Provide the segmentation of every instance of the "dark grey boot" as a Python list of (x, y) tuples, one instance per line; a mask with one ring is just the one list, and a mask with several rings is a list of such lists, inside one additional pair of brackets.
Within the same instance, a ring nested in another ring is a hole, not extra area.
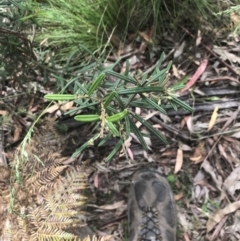
[(128, 206), (129, 237), (128, 241), (176, 241), (176, 237), (177, 217), (176, 207), (171, 188), (168, 182), (159, 172), (150, 170), (143, 170), (136, 173), (133, 178), (132, 184), (130, 188)]

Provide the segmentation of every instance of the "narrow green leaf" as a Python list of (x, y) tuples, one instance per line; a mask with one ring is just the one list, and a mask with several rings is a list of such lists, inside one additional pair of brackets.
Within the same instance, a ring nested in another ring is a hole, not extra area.
[(164, 136), (162, 136), (153, 126), (152, 128), (152, 124), (151, 126), (148, 121), (144, 120), (143, 118), (136, 114), (132, 112), (130, 112), (133, 117), (140, 122), (154, 135), (160, 139), (163, 143), (168, 144), (168, 143)]
[(122, 97), (121, 99), (120, 96), (116, 93), (115, 97), (119, 104), (121, 108), (125, 108), (126, 104), (122, 101)]
[(126, 134), (125, 139), (128, 139), (130, 135), (130, 123), (129, 116), (126, 116), (125, 119), (125, 128)]
[(118, 73), (111, 70), (105, 70), (105, 74), (106, 73), (110, 75), (114, 76), (118, 78), (126, 81), (131, 83), (135, 85), (137, 85), (137, 83), (135, 79), (129, 75), (130, 76), (125, 76), (123, 75)]
[(170, 104), (172, 108), (176, 111), (178, 110), (176, 109), (178, 109), (176, 105), (173, 101), (169, 101)]
[(93, 145), (95, 140), (99, 138), (100, 134), (99, 133), (97, 134), (91, 138), (91, 139), (86, 142), (78, 149), (73, 153), (72, 158), (76, 158), (83, 150), (89, 146), (92, 146)]
[(147, 82), (148, 84), (147, 78), (148, 74), (146, 73), (144, 74), (143, 75), (141, 81), (141, 85), (144, 86)]
[(79, 90), (83, 91), (82, 92), (83, 94), (87, 94), (88, 91), (87, 90), (84, 86), (79, 83), (80, 82), (75, 81), (75, 84), (77, 87), (79, 89), (77, 92), (77, 93), (81, 93)]
[(122, 139), (120, 139), (113, 150), (112, 151), (106, 158), (105, 161), (107, 162), (111, 160), (114, 155), (118, 152), (121, 147), (123, 142), (122, 143)]
[(146, 101), (147, 103), (153, 107), (153, 109), (157, 110), (164, 114), (167, 114), (165, 110), (156, 103), (149, 98), (146, 97), (142, 95), (142, 99)]
[(126, 65), (126, 69), (124, 73), (125, 76), (129, 76), (130, 66), (129, 61), (127, 58)]
[(109, 129), (109, 131), (114, 135), (112, 136), (116, 136), (119, 137), (120, 135), (120, 134), (115, 125), (111, 122), (109, 122), (107, 121), (106, 123)]
[(115, 114), (111, 116), (106, 117), (106, 120), (110, 122), (114, 122), (118, 121), (122, 119), (127, 115), (128, 111), (126, 108), (125, 110), (119, 113)]
[(135, 100), (131, 102), (130, 105), (132, 107), (136, 107), (148, 109), (152, 109), (152, 105), (151, 107), (149, 104), (142, 100)]
[(116, 92), (114, 91), (110, 93), (106, 98), (106, 99), (104, 103), (104, 107), (106, 108), (110, 103), (115, 96), (116, 94)]
[[(120, 58), (115, 62), (113, 63), (115, 64), (113, 64), (106, 69), (106, 71), (112, 71), (113, 68), (114, 70), (114, 67), (118, 65), (121, 60), (121, 58)], [(103, 62), (103, 61), (102, 60), (102, 62)]]
[(143, 87), (135, 87), (119, 90), (118, 94), (120, 95), (131, 94), (138, 94), (143, 93), (156, 92), (160, 93), (163, 92), (164, 88), (160, 86), (145, 86)]
[(119, 78), (115, 83), (113, 87), (114, 90), (118, 87), (121, 81)]
[(90, 114), (92, 115), (88, 114), (90, 115), (78, 115), (74, 117), (75, 120), (81, 122), (93, 122), (98, 121), (100, 120), (100, 116), (96, 114)]
[(176, 86), (178, 89), (178, 86), (182, 86), (185, 87), (186, 82), (189, 80), (190, 76), (186, 75), (188, 76), (186, 76), (180, 80), (176, 83), (170, 86), (169, 89), (170, 89), (174, 90)]
[(168, 71), (166, 67), (165, 69), (162, 70), (158, 73), (151, 77), (149, 81), (146, 83), (148, 84), (158, 80), (160, 80), (158, 79), (164, 75), (165, 76), (164, 79), (165, 79), (167, 71)]
[(91, 95), (98, 87), (101, 83), (104, 78), (105, 78), (105, 74), (103, 73), (99, 75), (96, 79), (96, 81), (95, 79), (89, 88), (88, 93), (88, 95)]
[(161, 65), (162, 65), (162, 63), (165, 57), (165, 53), (163, 51), (162, 53), (159, 60), (158, 61), (157, 65), (153, 73), (153, 75), (157, 74)]
[[(76, 73), (79, 74), (85, 73), (95, 68), (96, 66), (95, 65), (97, 64), (93, 63), (91, 64), (86, 65), (82, 68), (78, 68), (80, 69), (76, 70)], [(79, 79), (79, 76), (76, 77)]]
[[(106, 110), (109, 115), (111, 114), (111, 113), (115, 113), (115, 114), (119, 112), (111, 106), (110, 105), (106, 107)], [(109, 114), (109, 113), (110, 113), (110, 114)]]
[(170, 86), (170, 88), (168, 88), (168, 91), (171, 92), (175, 92), (179, 90), (184, 88), (186, 86), (183, 84), (179, 85), (181, 84), (174, 86)]
[(173, 102), (181, 107), (186, 110), (192, 112), (195, 110), (187, 104), (176, 97), (174, 95), (170, 95), (171, 99), (172, 102), (173, 100)]
[(78, 97), (76, 95), (66, 94), (46, 94), (44, 97), (45, 99), (50, 100), (74, 100)]
[(89, 103), (89, 100), (87, 100), (83, 102), (79, 100), (80, 101), (74, 101), (75, 103), (79, 105), (79, 107), (73, 110), (78, 110), (87, 108), (97, 105), (99, 105), (100, 102), (95, 102)]
[[(77, 82), (76, 80), (79, 78), (78, 76), (70, 80), (66, 83), (62, 89), (62, 93), (66, 92), (67, 88), (72, 84), (74, 84), (75, 87)], [(74, 91), (72, 92), (76, 94), (76, 91)]]
[(98, 144), (99, 147), (103, 145), (109, 140), (112, 135), (111, 133), (108, 133), (106, 137)]
[(172, 61), (171, 60), (168, 64), (168, 65), (165, 70), (166, 72), (162, 75), (160, 76), (158, 82), (160, 86), (164, 87), (165, 85), (168, 81), (167, 75), (169, 70), (170, 69), (172, 65)]
[(131, 130), (137, 137), (140, 143), (145, 151), (148, 151), (148, 148), (146, 143), (141, 133), (137, 127), (136, 125), (131, 118), (129, 118)]

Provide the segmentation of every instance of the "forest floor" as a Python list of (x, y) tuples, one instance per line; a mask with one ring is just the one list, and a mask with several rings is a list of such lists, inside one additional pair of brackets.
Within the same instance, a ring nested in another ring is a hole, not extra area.
[[(99, 236), (111, 235), (112, 240), (127, 240), (127, 218), (126, 213), (127, 207), (128, 191), (133, 173), (141, 167), (159, 170), (168, 178), (174, 193), (178, 209), (178, 219), (179, 223), (178, 240), (188, 241), (213, 240), (223, 241), (228, 240), (235, 241), (240, 240), (240, 177), (240, 37), (232, 35), (207, 43), (203, 43), (201, 34), (195, 39), (186, 31), (180, 31), (178, 38), (170, 34), (164, 39), (168, 47), (163, 65), (172, 60), (173, 64), (169, 74), (169, 86), (188, 75), (186, 89), (178, 92), (179, 98), (189, 104), (195, 110), (191, 113), (183, 110), (167, 110), (167, 116), (154, 111), (137, 108), (133, 111), (138, 112), (160, 131), (168, 139), (168, 145), (159, 142), (153, 137), (148, 140), (149, 152), (145, 152), (134, 138), (130, 143), (126, 153), (122, 152), (106, 163), (104, 159), (115, 144), (114, 139), (100, 148), (96, 146), (89, 148), (75, 160), (69, 159), (72, 153), (91, 135), (94, 128), (93, 124), (79, 124), (70, 117), (63, 117), (62, 112), (57, 104), (48, 108), (32, 134), (38, 144), (34, 144), (32, 148), (39, 148), (39, 143), (46, 140), (40, 138), (36, 140), (35, 134), (41, 135), (41, 126), (44, 126), (46, 135), (49, 120), (66, 124), (69, 128), (69, 132), (60, 143), (65, 142), (58, 158), (67, 157), (64, 161), (64, 165), (73, 166), (84, 165), (89, 185), (94, 199), (89, 201), (88, 211), (95, 214), (89, 217), (89, 224), (96, 231)], [(0, 150), (0, 163), (10, 172), (1, 178), (0, 189), (7, 191), (13, 182), (11, 153), (18, 151), (19, 146), (33, 122), (33, 116), (38, 116), (46, 106), (43, 95), (51, 92), (50, 83), (43, 83), (41, 74), (36, 71), (34, 78), (35, 87), (28, 84), (19, 85), (17, 76), (9, 76), (0, 84), (1, 96), (5, 97), (0, 106), (0, 115), (7, 118), (11, 113), (11, 118), (3, 124), (4, 141)], [(117, 46), (115, 51), (106, 60), (106, 65), (122, 58), (120, 72), (124, 71), (128, 60), (132, 74), (141, 71), (150, 74), (162, 50), (160, 46), (153, 48), (149, 47), (151, 37), (148, 32), (142, 32), (137, 41), (131, 41), (125, 45)], [(0, 219), (0, 227), (6, 226), (6, 219)], [(7, 206), (1, 206), (0, 212), (6, 213)], [(0, 197), (7, 204), (4, 191)], [(51, 78), (49, 81), (54, 83), (57, 79)], [(64, 111), (73, 107), (66, 105)], [(191, 47), (187, 47), (191, 38)], [(6, 194), (10, 201), (10, 193)]]

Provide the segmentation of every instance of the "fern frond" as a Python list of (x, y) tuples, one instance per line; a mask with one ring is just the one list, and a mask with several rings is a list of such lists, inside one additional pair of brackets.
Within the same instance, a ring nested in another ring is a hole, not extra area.
[(50, 229), (45, 229), (43, 230), (39, 229), (38, 231), (31, 235), (30, 240), (31, 241), (55, 241), (66, 240), (70, 240), (72, 241), (77, 239), (77, 236), (62, 230), (49, 228)]
[(21, 207), (20, 212), (20, 216), (17, 216), (17, 220), (19, 225), (19, 229), (17, 233), (17, 237), (21, 237), (21, 240), (24, 241), (28, 241), (28, 229), (27, 224), (26, 209), (25, 207)]
[(47, 185), (51, 184), (54, 180), (58, 178), (61, 173), (69, 166), (65, 165), (63, 166), (59, 166), (55, 167), (53, 166), (46, 168), (45, 168), (41, 171), (40, 171), (35, 175), (27, 180), (26, 184), (29, 185), (33, 186), (34, 189), (42, 191), (45, 188), (50, 188)]
[(2, 240), (7, 241), (11, 241), (12, 239), (13, 234), (14, 232), (14, 228), (13, 230), (12, 225), (9, 219), (7, 219), (4, 226), (2, 236), (0, 236)]

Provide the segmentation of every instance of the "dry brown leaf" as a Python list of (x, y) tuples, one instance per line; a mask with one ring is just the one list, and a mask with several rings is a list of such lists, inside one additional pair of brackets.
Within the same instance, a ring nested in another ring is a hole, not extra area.
[(198, 163), (204, 159), (206, 154), (205, 153), (205, 145), (204, 141), (201, 141), (196, 148), (192, 157), (190, 157), (190, 160), (196, 163)]
[(50, 113), (50, 114), (54, 112), (59, 109), (59, 104), (57, 103), (53, 105), (48, 108), (43, 112), (46, 113)]
[(191, 231), (193, 227), (193, 224), (191, 220), (190, 222), (187, 218), (186, 214), (183, 212), (178, 212), (178, 218), (179, 222), (181, 225), (184, 231), (187, 232)]
[(193, 125), (193, 120), (192, 116), (188, 116), (186, 122), (188, 129), (190, 133), (193, 133), (194, 130)]
[(15, 142), (19, 140), (20, 135), (22, 131), (22, 127), (18, 124), (16, 125), (15, 126), (13, 140)]
[(132, 151), (128, 146), (126, 149), (128, 155), (133, 162), (134, 159), (134, 155)]
[(0, 110), (0, 115), (4, 116), (8, 114), (8, 111), (2, 110)]
[(173, 157), (177, 155), (175, 154), (177, 154), (175, 150), (169, 150), (164, 152), (163, 152), (161, 156), (162, 157), (166, 156), (169, 157)]
[(220, 144), (218, 144), (218, 148), (221, 155), (227, 160), (228, 160), (228, 156), (225, 151), (223, 146)]
[(61, 105), (60, 109), (63, 111), (66, 111), (72, 109), (74, 102), (72, 101), (70, 101), (66, 103), (62, 105)]
[(226, 222), (228, 217), (226, 215), (221, 221), (220, 223), (219, 221), (219, 223), (215, 229), (211, 237), (210, 241), (212, 241), (216, 240), (216, 239), (218, 236), (223, 227)]
[(238, 13), (235, 11), (231, 13), (230, 16), (231, 19), (234, 25), (234, 29), (235, 28), (240, 24), (240, 16), (238, 11)]
[(94, 187), (99, 188), (99, 177), (98, 173), (94, 175)]
[(202, 35), (201, 30), (198, 30), (196, 42), (196, 46), (197, 46), (201, 43), (202, 37)]
[(175, 195), (174, 196), (175, 201), (177, 201), (183, 198), (185, 195), (183, 191), (181, 191), (181, 192)]
[(223, 184), (223, 185), (225, 189), (228, 193), (230, 195), (233, 197), (236, 191), (236, 190), (240, 190), (240, 166), (239, 166), (235, 168), (231, 173), (225, 180)]
[(234, 225), (229, 226), (228, 231), (229, 229), (229, 233), (231, 233), (235, 234), (236, 237), (239, 241), (240, 239), (240, 224), (239, 226), (240, 220), (240, 210), (238, 210), (234, 213), (233, 224)]
[(212, 217), (211, 215), (207, 222), (207, 232), (210, 232), (214, 227), (217, 224), (228, 214), (234, 212), (238, 209), (240, 208), (240, 201), (239, 201), (232, 203), (228, 204), (225, 208), (218, 210)]
[(174, 53), (174, 58), (177, 58), (182, 55), (184, 49), (186, 45), (186, 42), (184, 41), (183, 40), (182, 44), (177, 47)]
[(124, 204), (124, 201), (119, 201), (117, 202), (116, 202), (112, 204), (108, 204), (100, 206), (98, 206), (98, 208), (106, 210), (112, 210), (116, 209), (120, 207)]
[(235, 120), (236, 120), (237, 117), (240, 111), (240, 105), (237, 110), (231, 114), (230, 119), (229, 117), (227, 121), (221, 129), (221, 131), (223, 131)]
[(112, 34), (110, 40), (113, 45), (117, 48), (119, 48), (119, 47), (121, 43), (121, 41), (116, 35)]
[(202, 159), (202, 155), (201, 155), (194, 157), (190, 157), (190, 160), (197, 163)]
[[(149, 113), (145, 116), (142, 118), (145, 120), (151, 119), (151, 118), (159, 113), (158, 111), (154, 111), (154, 112)], [(137, 122), (136, 125), (138, 128), (143, 124), (141, 122)]]
[(219, 108), (218, 106), (215, 106), (213, 113), (212, 113), (210, 121), (208, 127), (208, 131), (210, 131), (214, 125), (216, 121), (218, 114), (217, 112)]
[(192, 151), (192, 148), (189, 146), (185, 144), (180, 141), (179, 142), (178, 144), (180, 149), (184, 151)]
[(180, 79), (180, 76), (177, 68), (173, 63), (172, 68), (173, 74), (176, 78)]
[(220, 190), (221, 190), (222, 183), (221, 179), (218, 179), (214, 171), (215, 171), (214, 167), (212, 167), (210, 163), (206, 160), (202, 163), (201, 168), (202, 168), (209, 174), (216, 185), (219, 191)]
[(188, 235), (189, 234), (185, 232), (183, 235), (185, 241), (190, 241), (190, 239)]
[(148, 36), (150, 35), (146, 32), (139, 32), (139, 35), (148, 43), (153, 43), (153, 41), (151, 37), (152, 36)]
[(240, 57), (239, 57), (236, 55), (231, 53), (226, 49), (225, 48), (225, 47), (214, 46), (213, 49), (214, 52), (219, 55), (221, 59), (225, 61), (226, 60), (228, 60), (234, 63), (239, 63), (240, 65)]
[(198, 68), (194, 74), (187, 83), (185, 88), (184, 88), (179, 91), (182, 93), (190, 89), (196, 82), (204, 72), (205, 71), (208, 64), (208, 59), (204, 59), (200, 64)]
[(178, 149), (177, 152), (176, 162), (175, 165), (175, 169), (174, 173), (180, 172), (178, 171), (181, 169), (183, 162), (183, 151), (180, 149)]
[(186, 123), (186, 119), (184, 117), (181, 121), (180, 126), (181, 129), (183, 129), (183, 127), (184, 127)]

